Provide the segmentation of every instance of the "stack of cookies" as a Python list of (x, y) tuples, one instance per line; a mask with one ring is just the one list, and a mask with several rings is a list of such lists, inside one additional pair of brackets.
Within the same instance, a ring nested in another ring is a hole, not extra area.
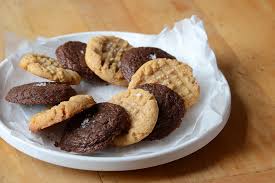
[[(87, 154), (102, 150), (109, 146), (126, 146), (137, 143), (143, 140), (158, 140), (167, 136), (179, 126), (186, 111), (198, 101), (200, 92), (198, 84), (192, 73), (192, 68), (185, 64), (176, 60), (174, 56), (158, 48), (148, 47), (133, 47), (125, 40), (112, 36), (99, 36), (92, 38), (87, 44), (77, 41), (70, 41), (58, 47), (55, 52), (57, 59), (51, 58), (47, 56), (29, 53), (22, 57), (20, 61), (20, 67), (29, 72), (52, 81), (53, 82), (36, 82), (14, 87), (9, 92), (5, 99), (10, 102), (27, 105), (51, 105), (49, 109), (36, 114), (30, 119), (29, 128), (32, 132), (37, 132), (59, 123), (67, 123), (58, 145), (62, 150)], [(91, 84), (104, 82), (129, 88), (124, 91), (113, 96), (111, 100), (101, 103), (96, 103), (90, 95), (77, 95), (76, 91), (69, 85), (78, 85), (82, 78)]]

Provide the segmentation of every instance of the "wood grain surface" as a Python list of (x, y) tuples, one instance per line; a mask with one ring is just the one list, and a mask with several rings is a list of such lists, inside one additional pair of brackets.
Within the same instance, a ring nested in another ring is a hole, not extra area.
[(210, 144), (193, 154), (179, 160), (160, 166), (136, 171), (116, 172), (99, 172), (75, 170), (56, 166), (34, 159), (14, 149), (2, 140), (0, 140), (0, 183), (22, 182), (31, 183), (50, 183), (55, 182), (68, 183), (75, 182), (80, 183), (93, 182), (110, 183), (143, 182), (178, 183), (183, 182), (194, 183), (223, 182), (227, 183), (240, 182), (275, 182), (275, 79), (275, 0), (198, 0), (194, 1), (184, 0), (54, 0), (0, 0), (0, 58), (4, 58), (4, 44), (5, 32), (13, 32), (21, 36), (31, 39), (40, 35), (49, 37), (76, 32), (105, 30), (114, 31), (128, 31), (144, 33), (157, 33), (162, 30), (164, 25), (172, 25), (176, 21), (195, 14), (204, 20), (210, 43), (216, 54), (219, 66), (229, 82), (232, 93), (232, 111), (228, 123), (224, 129)]

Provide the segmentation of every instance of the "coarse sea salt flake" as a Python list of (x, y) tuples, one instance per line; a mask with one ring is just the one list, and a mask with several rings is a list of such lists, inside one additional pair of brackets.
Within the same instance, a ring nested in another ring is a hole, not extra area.
[(40, 83), (35, 84), (35, 86), (46, 86), (46, 83), (44, 82)]
[(157, 58), (156, 54), (151, 54), (149, 55), (150, 59), (152, 59), (153, 60)]
[(89, 119), (85, 119), (81, 124), (81, 128), (86, 128), (87, 127), (89, 123)]

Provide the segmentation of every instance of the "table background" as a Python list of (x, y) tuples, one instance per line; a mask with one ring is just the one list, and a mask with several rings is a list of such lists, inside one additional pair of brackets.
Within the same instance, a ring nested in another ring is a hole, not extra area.
[(165, 165), (142, 170), (122, 172), (96, 172), (75, 170), (56, 166), (32, 158), (16, 150), (0, 139), (0, 183), (21, 182), (35, 183), (58, 182), (65, 183), (76, 182), (80, 183), (91, 182), (107, 183), (116, 182), (122, 183), (127, 182), (157, 182), (161, 183), (198, 182), (226, 182), (275, 182), (275, 87), (275, 0), (199, 0), (195, 1), (183, 0), (52, 0), (37, 1), (33, 0), (0, 0), (0, 59), (4, 59), (4, 32), (12, 32), (30, 39), (40, 35), (48, 37), (76, 32), (105, 30), (112, 31), (127, 31), (145, 33), (157, 33), (162, 30), (164, 25), (171, 25), (176, 21), (195, 14), (204, 20), (210, 43), (216, 54), (219, 66), (229, 82), (232, 94), (232, 111), (228, 123), (224, 129), (210, 144), (193, 154), (189, 156)]

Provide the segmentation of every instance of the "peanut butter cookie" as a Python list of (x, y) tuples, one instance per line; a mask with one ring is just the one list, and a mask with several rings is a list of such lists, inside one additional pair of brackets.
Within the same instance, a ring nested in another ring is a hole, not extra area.
[(112, 97), (110, 102), (124, 107), (130, 116), (131, 125), (129, 130), (127, 133), (117, 136), (114, 140), (114, 145), (119, 146), (125, 146), (133, 144), (138, 142), (142, 140), (148, 136), (153, 130), (156, 124), (158, 116), (159, 111), (158, 107), (157, 102), (154, 96), (147, 91), (140, 89), (131, 89), (122, 92)]
[(77, 95), (72, 97), (67, 101), (61, 102), (61, 103), (47, 110), (40, 112), (36, 114), (30, 119), (29, 128), (32, 132), (35, 132), (48, 127), (66, 120), (70, 118), (88, 108), (94, 105), (95, 103), (92, 97), (87, 95)]
[(117, 37), (111, 36), (99, 36), (91, 39), (88, 43), (86, 49), (85, 58), (87, 66), (97, 75), (102, 79), (112, 84), (123, 86), (127, 86), (128, 83), (123, 76), (119, 67), (120, 65), (121, 59), (125, 51), (126, 51), (132, 47), (127, 41)]
[(199, 85), (198, 84), (192, 73), (192, 68), (186, 64), (180, 62), (176, 60), (170, 59), (166, 59), (162, 58), (147, 62), (140, 67), (132, 77), (131, 81), (129, 84), (129, 88), (135, 88), (142, 84), (151, 83), (155, 83), (164, 85), (168, 87), (176, 92), (183, 98), (184, 102), (186, 108), (189, 108), (198, 101), (200, 93)]
[(43, 55), (33, 54), (26, 54), (21, 60), (19, 66), (20, 64), (20, 67), (27, 71), (28, 71), (33, 74), (50, 80), (62, 83), (73, 84), (79, 84), (81, 80), (81, 78), (77, 72), (67, 69), (62, 68), (62, 66), (54, 59)]

